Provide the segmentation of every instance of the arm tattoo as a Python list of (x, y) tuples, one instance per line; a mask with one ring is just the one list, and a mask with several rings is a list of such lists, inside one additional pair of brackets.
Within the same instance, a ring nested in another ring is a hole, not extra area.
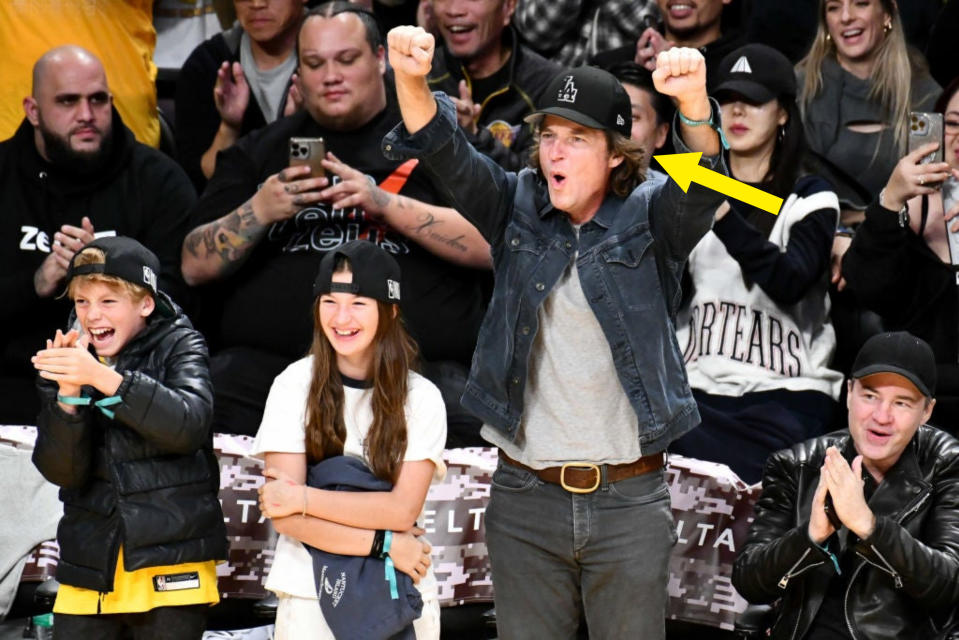
[[(418, 215), (419, 225), (406, 227), (411, 234), (428, 237), (439, 243), (444, 244), (463, 253), (468, 252), (468, 248), (462, 241), (465, 235), (451, 236), (442, 233), (436, 228), (443, 223), (441, 220), (437, 220), (433, 214), (429, 212), (423, 212)], [(400, 198), (401, 203), (404, 199)]]
[(253, 248), (265, 228), (255, 217), (251, 201), (247, 201), (238, 208), (222, 218), (196, 228), (187, 235), (184, 246), (187, 251), (198, 260), (207, 260), (214, 256), (219, 256), (218, 272), (225, 274), (237, 267)]
[[(371, 196), (375, 204), (382, 209), (389, 205), (391, 198), (391, 194), (376, 186), (371, 184), (370, 186), (371, 192)], [(402, 197), (399, 201), (402, 207)]]

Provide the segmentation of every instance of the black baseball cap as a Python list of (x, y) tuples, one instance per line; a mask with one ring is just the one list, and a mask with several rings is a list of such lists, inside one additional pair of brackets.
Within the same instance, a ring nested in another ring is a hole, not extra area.
[[(167, 303), (165, 296), (160, 296), (157, 283), (157, 279), (160, 272), (160, 262), (155, 254), (135, 239), (122, 236), (97, 238), (80, 249), (72, 258), (68, 269), (65, 282), (67, 286), (75, 276), (97, 274), (113, 276), (128, 282), (145, 288), (151, 293), (158, 308), (166, 315), (175, 315), (174, 309)], [(99, 249), (105, 254), (105, 261), (101, 264), (91, 264), (75, 265), (78, 256), (91, 247)]]
[[(400, 299), (401, 270), (395, 258), (386, 251), (374, 243), (366, 240), (353, 240), (326, 254), (321, 261), (318, 274), (313, 285), (313, 295), (314, 299), (323, 294), (334, 292), (342, 292), (371, 298), (387, 303), (398, 303)], [(332, 282), (332, 277), (338, 256), (344, 256), (349, 262), (353, 281), (349, 283)]]
[(631, 131), (631, 105), (628, 95), (617, 78), (605, 70), (589, 66), (581, 66), (558, 74), (547, 86), (542, 95), (539, 109), (525, 118), (527, 122), (544, 115), (555, 115), (592, 128), (615, 131), (629, 139)]
[(930, 398), (934, 397), (937, 379), (937, 372), (934, 354), (931, 348), (925, 341), (904, 331), (877, 334), (868, 339), (858, 353), (853, 364), (851, 378), (859, 379), (878, 373), (895, 373), (909, 380), (925, 396)]
[(789, 60), (778, 50), (763, 44), (748, 44), (733, 51), (724, 57), (719, 66), (717, 83), (712, 93), (719, 99), (724, 94), (737, 94), (756, 104), (762, 104), (783, 96), (788, 96), (794, 99), (797, 93), (797, 85), (794, 69)]

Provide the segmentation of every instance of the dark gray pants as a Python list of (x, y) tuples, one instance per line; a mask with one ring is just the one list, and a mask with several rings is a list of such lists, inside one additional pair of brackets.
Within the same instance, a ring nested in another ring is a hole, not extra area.
[(501, 461), (492, 478), (491, 497), (486, 513), (486, 538), (492, 566), (498, 634), (501, 640), (549, 638), (555, 640), (575, 638), (581, 615), (585, 617), (591, 639), (619, 640), (625, 638), (664, 639), (667, 595), (668, 562), (676, 537), (668, 490), (662, 471), (656, 471), (612, 484), (605, 484), (591, 494), (571, 494), (558, 485), (542, 482), (534, 474)]

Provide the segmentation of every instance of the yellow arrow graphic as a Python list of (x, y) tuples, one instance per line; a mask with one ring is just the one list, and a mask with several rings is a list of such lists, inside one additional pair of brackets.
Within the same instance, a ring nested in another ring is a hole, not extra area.
[(777, 215), (783, 204), (783, 199), (699, 165), (702, 153), (679, 153), (653, 156), (684, 192), (687, 192), (692, 181), (730, 197)]

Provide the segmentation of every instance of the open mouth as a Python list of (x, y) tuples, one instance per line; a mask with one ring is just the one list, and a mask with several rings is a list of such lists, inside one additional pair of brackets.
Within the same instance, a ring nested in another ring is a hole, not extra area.
[(475, 29), (475, 26), (471, 25), (448, 25), (447, 30), (452, 34), (456, 34), (456, 35), (469, 33)]
[(867, 433), (869, 441), (878, 444), (884, 444), (890, 440), (893, 434), (889, 433), (882, 432), (874, 429), (867, 429)]
[(89, 329), (88, 332), (90, 335), (93, 342), (94, 346), (102, 345), (107, 343), (112, 339), (115, 334), (115, 330), (111, 328), (99, 328), (95, 329)]
[(356, 336), (359, 332), (359, 329), (349, 330), (343, 330), (334, 328), (333, 331), (338, 337), (349, 338)]
[(673, 18), (681, 19), (690, 16), (696, 7), (689, 3), (675, 3), (668, 5), (668, 11)]
[(551, 173), (549, 177), (549, 181), (552, 186), (556, 187), (560, 187), (565, 184), (566, 176), (561, 173)]
[(841, 34), (843, 38), (848, 40), (857, 38), (864, 33), (863, 29), (859, 28), (851, 29), (844, 30)]

